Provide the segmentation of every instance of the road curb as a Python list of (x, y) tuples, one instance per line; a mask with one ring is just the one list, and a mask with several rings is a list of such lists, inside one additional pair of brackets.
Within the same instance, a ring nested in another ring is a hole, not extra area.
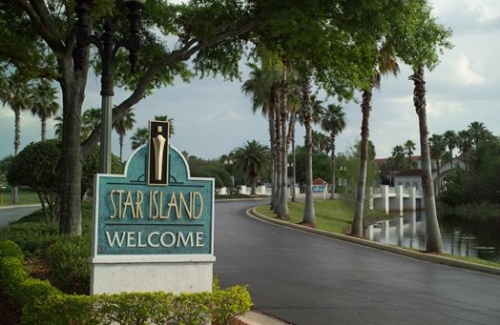
[(322, 230), (288, 222), (287, 221), (271, 218), (256, 212), (255, 207), (247, 210), (247, 215), (269, 222), (287, 227), (328, 237), (342, 240), (361, 245), (390, 252), (408, 257), (426, 261), (434, 263), (446, 265), (500, 276), (500, 268), (493, 267), (454, 259), (444, 256), (427, 253), (376, 242), (361, 238), (341, 234), (333, 233)]

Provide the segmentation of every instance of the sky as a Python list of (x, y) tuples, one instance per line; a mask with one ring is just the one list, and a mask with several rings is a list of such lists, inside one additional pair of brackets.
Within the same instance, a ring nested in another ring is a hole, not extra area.
[[(440, 65), (430, 72), (426, 70), (427, 102), (427, 115), (430, 134), (441, 134), (448, 130), (460, 131), (466, 129), (472, 121), (482, 122), (495, 136), (500, 136), (500, 0), (431, 0), (435, 15), (440, 23), (454, 30), (451, 41), (455, 47), (442, 55)], [(241, 85), (248, 76), (248, 72), (245, 68), (242, 72), (242, 81), (227, 82), (220, 78), (197, 79), (187, 83), (177, 82), (174, 86), (155, 90), (154, 94), (138, 103), (134, 109), (137, 127), (147, 127), (148, 123), (155, 115), (166, 115), (173, 120), (175, 133), (172, 137), (171, 144), (180, 150), (205, 159), (217, 158), (250, 141), (256, 140), (263, 144), (269, 144), (268, 122), (260, 113), (252, 114), (251, 99), (241, 92)], [(380, 89), (374, 92), (370, 122), (370, 140), (374, 142), (377, 158), (384, 158), (391, 155), (392, 148), (411, 140), (417, 144), (417, 155), (419, 151), (418, 119), (413, 106), (413, 82), (407, 79), (412, 73), (408, 66), (401, 65), (401, 71), (398, 77), (384, 77)], [(360, 139), (361, 111), (359, 104), (352, 102), (342, 104), (346, 113), (347, 125), (336, 141), (337, 153), (342, 153)], [(14, 115), (10, 107), (0, 107), (0, 159), (14, 153)], [(33, 141), (39, 141), (41, 134), (41, 122), (28, 111), (24, 111), (21, 117), (21, 149)], [(84, 109), (101, 105), (99, 78), (90, 75), (86, 93)], [(124, 159), (131, 153), (130, 141), (135, 128), (125, 136)], [(128, 96), (127, 92), (115, 88), (114, 104), (118, 104)], [(112, 153), (119, 154), (118, 135), (113, 131), (112, 140)], [(304, 129), (297, 125), (296, 141), (299, 146), (303, 143)], [(53, 121), (48, 121), (48, 137), (54, 137)], [(324, 103), (332, 103), (331, 98)]]

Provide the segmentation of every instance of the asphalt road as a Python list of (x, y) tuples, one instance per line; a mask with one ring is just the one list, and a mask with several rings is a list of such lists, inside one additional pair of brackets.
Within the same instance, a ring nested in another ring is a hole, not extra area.
[(486, 274), (418, 260), (338, 240), (278, 226), (245, 216), (245, 209), (260, 203), (253, 201), (238, 202), (218, 202), (215, 206), (215, 256), (214, 273), (218, 276), (222, 286), (237, 284), (248, 285), (255, 309), (297, 325), (346, 324), (379, 324), (383, 325), (402, 324), (437, 324), (442, 325), (479, 324), (500, 325), (500, 276)]
[(27, 215), (41, 208), (39, 205), (34, 206), (18, 206), (0, 207), (0, 230), (6, 226), (11, 222), (16, 221), (22, 217)]

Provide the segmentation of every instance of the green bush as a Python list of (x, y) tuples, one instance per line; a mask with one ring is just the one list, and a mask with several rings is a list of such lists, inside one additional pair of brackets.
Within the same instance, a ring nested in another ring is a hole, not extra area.
[(12, 224), (0, 232), (0, 240), (7, 239), (11, 240), (19, 246), (25, 255), (29, 256), (32, 255), (39, 255), (47, 246), (51, 242), (58, 236), (58, 224), (54, 222), (29, 222), (19, 221)]
[(73, 237), (66, 236), (59, 237), (50, 245), (45, 253), (45, 258), (48, 263), (51, 270), (53, 283), (64, 292), (69, 293), (88, 294), (90, 291), (90, 266), (89, 257), (91, 254), (91, 239), (89, 235)]
[[(23, 306), (22, 324), (29, 324), (44, 324), (63, 325), (70, 324), (74, 325), (101, 324), (132, 324), (201, 325), (208, 324), (221, 325), (226, 324), (231, 317), (248, 311), (252, 304), (247, 288), (237, 286), (222, 290), (216, 287), (212, 293), (204, 292), (175, 295), (171, 293), (160, 292), (134, 293), (127, 293), (108, 295), (68, 295), (51, 286), (49, 282), (30, 278), (24, 266), (20, 250), (15, 248), (12, 241), (2, 241), (0, 245), (0, 284), (7, 294)], [(66, 243), (61, 246), (72, 246)]]

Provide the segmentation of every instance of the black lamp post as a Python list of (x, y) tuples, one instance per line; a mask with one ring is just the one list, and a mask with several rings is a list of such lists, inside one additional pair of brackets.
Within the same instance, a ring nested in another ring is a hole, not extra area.
[(101, 86), (101, 95), (102, 99), (101, 114), (100, 153), (100, 159), (99, 172), (104, 173), (111, 173), (111, 140), (112, 118), (112, 101), (114, 93), (114, 64), (117, 51), (122, 47), (126, 48), (129, 52), (129, 59), (131, 67), (131, 72), (134, 73), (138, 59), (138, 53), (140, 41), (139, 32), (142, 16), (141, 12), (144, 6), (145, 0), (123, 0), (129, 11), (127, 17), (129, 21), (129, 33), (128, 37), (116, 41), (114, 24), (108, 18), (104, 23), (104, 32), (100, 37), (94, 34), (91, 30), (91, 12), (90, 8), (93, 0), (78, 0), (75, 11), (77, 16), (76, 30), (75, 69), (78, 70), (82, 69), (85, 61), (85, 48), (93, 43), (98, 49), (102, 63)]

